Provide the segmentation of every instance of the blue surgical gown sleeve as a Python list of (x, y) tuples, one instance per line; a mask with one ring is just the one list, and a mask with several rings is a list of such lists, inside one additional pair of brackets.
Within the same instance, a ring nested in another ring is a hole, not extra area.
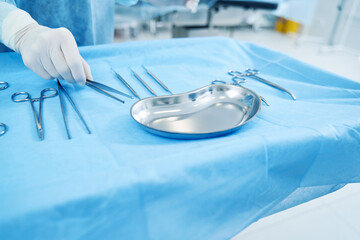
[(0, 53), (3, 52), (8, 51), (8, 49), (2, 44), (1, 43), (3, 42), (2, 37), (3, 23), (4, 19), (8, 16), (9, 13), (17, 9), (13, 0), (0, 0)]
[(126, 6), (130, 6), (135, 4), (139, 1), (137, 0), (115, 0), (116, 3), (122, 5)]
[(40, 0), (35, 1), (23, 0), (0, 0), (0, 24), (9, 13), (11, 11), (17, 8), (21, 9), (29, 13), (39, 24), (52, 28), (66, 27), (71, 31), (74, 36), (76, 41), (79, 46), (89, 45), (104, 44), (113, 42), (114, 20), (114, 14), (115, 2), (125, 6), (129, 6), (136, 3), (137, 0), (61, 0), (56, 1)]

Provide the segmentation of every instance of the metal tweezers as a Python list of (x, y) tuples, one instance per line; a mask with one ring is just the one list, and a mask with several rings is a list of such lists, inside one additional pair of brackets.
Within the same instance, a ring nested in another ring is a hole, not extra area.
[(67, 135), (68, 139), (71, 139), (71, 136), (68, 127), (67, 121), (66, 119), (64, 99), (63, 100), (62, 92), (66, 96), (74, 110), (80, 119), (86, 130), (88, 134), (91, 134), (91, 132), (84, 119), (78, 109), (76, 105), (68, 93), (62, 85), (60, 83), (58, 79), (57, 81), (59, 98), (60, 100), (61, 112), (62, 110), (63, 119)]
[(101, 83), (90, 80), (86, 80), (86, 85), (91, 88), (105, 95), (118, 101), (122, 103), (125, 103), (125, 101), (107, 92), (108, 91), (113, 92), (118, 94), (129, 98), (132, 99), (133, 97), (127, 94), (113, 88), (108, 86)]

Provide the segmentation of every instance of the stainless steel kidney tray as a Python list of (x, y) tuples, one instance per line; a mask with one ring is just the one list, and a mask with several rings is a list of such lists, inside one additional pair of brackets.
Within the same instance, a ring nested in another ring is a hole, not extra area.
[(130, 110), (132, 118), (148, 131), (154, 134), (169, 138), (188, 139), (205, 138), (223, 135), (234, 131), (255, 117), (261, 111), (261, 97), (254, 92), (246, 88), (227, 84), (216, 84), (206, 86), (196, 90), (180, 94), (146, 98), (135, 103)]

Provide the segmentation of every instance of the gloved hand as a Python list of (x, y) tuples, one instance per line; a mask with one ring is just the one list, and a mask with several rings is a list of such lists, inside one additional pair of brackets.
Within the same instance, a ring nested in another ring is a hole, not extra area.
[(76, 83), (80, 85), (85, 85), (86, 79), (92, 80), (91, 70), (89, 66), (81, 56), (78, 50), (76, 42), (70, 31), (64, 28), (53, 29), (39, 25), (34, 19), (28, 20), (30, 16), (21, 10), (16, 10), (21, 12), (9, 18), (17, 19), (14, 21), (19, 21), (19, 14), (25, 16), (25, 20), (29, 22), (29, 24), (24, 24), (22, 20), (15, 29), (17, 30), (10, 29), (7, 31), (13, 34), (6, 37), (11, 48), (17, 52), (21, 53), (24, 64), (42, 78), (47, 79), (52, 79), (54, 78), (63, 79), (71, 83)]
[(85, 85), (86, 79), (92, 80), (90, 67), (80, 55), (74, 38), (70, 31), (65, 28), (52, 29), (36, 24), (37, 25), (30, 26), (25, 31), (18, 39), (15, 44), (15, 49), (21, 53), (25, 65), (41, 77), (45, 79), (52, 79), (54, 78), (63, 79), (70, 83), (76, 83), (80, 85)]

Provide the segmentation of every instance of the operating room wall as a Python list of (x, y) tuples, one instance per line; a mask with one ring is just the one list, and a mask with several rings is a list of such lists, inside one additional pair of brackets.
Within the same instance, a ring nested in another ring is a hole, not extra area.
[(360, 51), (360, 0), (348, 0), (347, 4), (345, 7), (344, 12), (344, 16), (342, 20), (342, 26), (346, 26), (346, 22), (350, 16), (351, 15), (351, 11), (353, 11), (354, 17), (350, 21), (348, 28), (342, 27), (340, 31), (342, 31), (342, 39), (341, 36), (336, 40), (345, 46), (350, 48), (355, 49)]
[[(334, 41), (331, 43), (331, 36), (338, 13), (338, 7), (342, 0), (319, 0), (316, 8), (314, 17), (312, 22), (309, 26), (305, 26), (304, 34), (314, 37), (318, 38), (322, 42), (329, 44), (338, 45), (342, 45), (348, 48), (353, 49), (360, 51), (360, 0), (348, 0), (344, 2), (342, 13), (337, 30), (335, 33)], [(349, 20), (352, 12), (355, 16)]]

